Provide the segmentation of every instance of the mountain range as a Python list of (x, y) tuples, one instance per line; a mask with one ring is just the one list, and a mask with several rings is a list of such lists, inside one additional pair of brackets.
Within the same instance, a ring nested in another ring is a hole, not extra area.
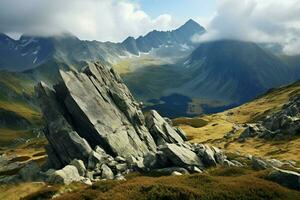
[(38, 37), (26, 35), (21, 36), (19, 40), (15, 40), (2, 33), (0, 36), (0, 69), (6, 69), (10, 71), (22, 71), (35, 68), (51, 60), (55, 60), (61, 62), (71, 65), (83, 61), (94, 61), (99, 60), (113, 62), (120, 59), (120, 57), (128, 56), (131, 54), (138, 55), (141, 53), (148, 53), (153, 49), (168, 45), (180, 45), (185, 47), (192, 46), (191, 37), (195, 34), (201, 34), (205, 32), (205, 29), (194, 21), (190, 20), (174, 31), (153, 31), (136, 39), (129, 37), (121, 43), (90, 41), (81, 40), (75, 36), (69, 33), (51, 37)]
[[(8, 73), (13, 72), (16, 81), (22, 82), (25, 76), (33, 85), (38, 81), (43, 81), (51, 85), (58, 82), (58, 69), (79, 71), (86, 66), (88, 62), (100, 61), (117, 69), (128, 86), (137, 99), (144, 102), (146, 110), (154, 108), (160, 111), (163, 115), (171, 117), (197, 115), (203, 113), (214, 113), (238, 105), (250, 100), (272, 88), (290, 83), (300, 78), (299, 61), (299, 56), (282, 56), (276, 44), (257, 44), (250, 42), (227, 40), (212, 41), (199, 44), (192, 42), (191, 38), (196, 34), (200, 35), (206, 32), (205, 28), (191, 19), (174, 31), (153, 31), (137, 38), (130, 37), (119, 43), (81, 40), (70, 33), (49, 37), (40, 37), (25, 35), (21, 36), (19, 40), (15, 40), (4, 34), (0, 34), (0, 69)], [(15, 102), (11, 98), (9, 102)], [(0, 94), (5, 92), (1, 89)]]
[(182, 26), (178, 29), (171, 31), (153, 31), (149, 33), (145, 36), (144, 37), (142, 36), (136, 39), (132, 38), (134, 37), (129, 37), (124, 41), (122, 43), (126, 50), (131, 53), (135, 55), (139, 55), (140, 52), (149, 52), (154, 48), (159, 48), (164, 45), (176, 45), (180, 46), (185, 45), (192, 46), (196, 45), (191, 41), (192, 36), (196, 34), (203, 34), (205, 31), (205, 29), (193, 20), (189, 20)]

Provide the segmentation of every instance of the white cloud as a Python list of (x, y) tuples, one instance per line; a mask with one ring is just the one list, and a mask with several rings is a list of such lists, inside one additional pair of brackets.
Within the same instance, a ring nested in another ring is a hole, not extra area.
[(246, 41), (263, 42), (277, 42), (283, 44), (285, 53), (292, 54), (296, 54), (300, 53), (300, 0), (224, 0), (219, 0), (218, 3), (217, 11), (207, 26), (208, 32), (203, 37), (199, 36), (193, 38), (198, 41), (204, 41), (222, 39), (233, 39)]
[(138, 4), (130, 2), (126, 0), (44, 0), (28, 0), (24, 1), (16, 0), (1, 0), (0, 5), (0, 32), (19, 34), (17, 33), (24, 33), (38, 35), (47, 35), (58, 34), (67, 31), (72, 33), (83, 39), (98, 40), (104, 41), (108, 40), (113, 41), (119, 41), (130, 35), (137, 37), (146, 33), (154, 29), (163, 30), (172, 29), (178, 25), (174, 19), (169, 14), (164, 14), (156, 18), (152, 18), (140, 8)]

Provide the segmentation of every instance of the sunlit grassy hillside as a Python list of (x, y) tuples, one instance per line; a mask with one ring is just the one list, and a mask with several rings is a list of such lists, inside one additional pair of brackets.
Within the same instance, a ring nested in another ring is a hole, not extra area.
[[(238, 142), (237, 138), (240, 133), (244, 130), (243, 125), (245, 123), (249, 123), (258, 121), (264, 117), (281, 109), (282, 105), (288, 102), (289, 98), (296, 95), (300, 95), (300, 82), (277, 89), (272, 90), (250, 102), (238, 107), (221, 113), (210, 115), (206, 115), (191, 119), (189, 118), (181, 118), (174, 120), (175, 124), (180, 126), (188, 135), (192, 142), (200, 142), (209, 143), (223, 148), (228, 152), (239, 152), (243, 154), (250, 154), (286, 160), (293, 160), (300, 161), (300, 156), (299, 152), (300, 146), (300, 137), (278, 141), (268, 141), (260, 139), (250, 139), (242, 143)], [(228, 139), (224, 138), (225, 134), (231, 131), (234, 127), (238, 127), (238, 129), (236, 137)]]

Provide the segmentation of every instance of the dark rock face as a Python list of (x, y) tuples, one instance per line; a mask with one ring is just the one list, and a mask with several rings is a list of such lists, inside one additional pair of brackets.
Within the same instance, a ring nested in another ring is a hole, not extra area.
[(47, 123), (45, 133), (45, 135), (49, 143), (46, 149), (48, 156), (48, 164), (52, 167), (56, 168), (60, 168), (70, 163), (74, 159), (76, 158), (87, 161), (89, 154), (92, 150), (90, 146), (85, 139), (81, 138), (76, 131), (75, 132), (70, 123), (67, 119), (66, 111), (64, 107), (58, 103), (55, 91), (52, 90), (44, 84), (40, 83), (36, 88), (36, 91), (44, 117)]
[(240, 139), (243, 139), (251, 137), (258, 137), (268, 139), (281, 139), (287, 136), (294, 136), (300, 134), (300, 96), (297, 96), (290, 99), (288, 103), (284, 105), (280, 111), (270, 116), (267, 116), (262, 122), (255, 124), (249, 124), (245, 131), (240, 135)]
[(275, 168), (274, 170), (269, 173), (267, 177), (268, 179), (278, 183), (289, 188), (297, 190), (300, 190), (300, 174), (292, 171), (277, 169), (279, 168)]
[(67, 72), (60, 72), (63, 81), (54, 87), (54, 91), (41, 82), (36, 88), (39, 100), (47, 125), (45, 134), (49, 142), (47, 148), (50, 165), (56, 168), (60, 168), (68, 164), (75, 158), (82, 160), (87, 164), (92, 149), (99, 145), (111, 156), (122, 156), (126, 158), (131, 156), (138, 157), (144, 157), (147, 153), (156, 151), (156, 145), (151, 135), (145, 125), (145, 120), (138, 103), (133, 98), (133, 97), (118, 75), (111, 69), (96, 63), (89, 66), (83, 73)]
[(109, 179), (124, 180), (124, 175), (134, 170), (148, 171), (152, 170), (165, 171), (170, 174), (199, 173), (207, 167), (222, 165), (227, 158), (221, 150), (203, 145), (193, 145), (187, 142), (185, 133), (180, 129), (172, 127), (171, 122), (163, 118), (155, 111), (150, 111), (145, 118), (138, 103), (134, 99), (132, 95), (117, 73), (113, 70), (97, 62), (88, 66), (83, 72), (66, 72), (60, 71), (62, 81), (51, 89), (41, 82), (36, 88), (37, 94), (46, 123), (45, 134), (49, 142), (47, 147), (48, 161), (46, 169), (52, 168), (60, 170), (49, 170), (43, 174), (45, 180), (68, 184), (73, 181), (79, 181), (88, 184), (92, 181), (105, 180)]

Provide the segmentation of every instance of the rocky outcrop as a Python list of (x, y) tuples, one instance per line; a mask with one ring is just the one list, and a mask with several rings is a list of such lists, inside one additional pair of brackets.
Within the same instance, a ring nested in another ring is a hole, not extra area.
[(80, 176), (84, 176), (86, 172), (86, 168), (83, 161), (82, 160), (78, 160), (76, 159), (74, 160), (69, 164), (75, 166), (77, 169)]
[(68, 165), (63, 168), (63, 169), (55, 171), (56, 172), (51, 173), (47, 181), (50, 183), (55, 184), (57, 184), (62, 183), (67, 185), (73, 182), (78, 182), (82, 180), (84, 180), (84, 178), (80, 176), (76, 167), (72, 165)]
[(258, 137), (268, 139), (281, 139), (287, 136), (291, 136), (300, 135), (300, 97), (299, 95), (290, 99), (290, 101), (282, 107), (282, 109), (278, 112), (266, 117), (263, 121), (256, 124), (248, 124), (248, 125), (244, 132), (242, 132), (240, 136), (240, 141), (250, 137)]
[(180, 129), (177, 130), (171, 127), (169, 123), (156, 112), (157, 111), (152, 110), (147, 114), (146, 119), (146, 125), (155, 141), (157, 145), (162, 145), (166, 143), (181, 143), (183, 142), (187, 139)]
[(40, 106), (43, 112), (43, 116), (46, 122), (45, 135), (49, 143), (46, 147), (46, 149), (48, 156), (48, 165), (54, 168), (58, 169), (63, 167), (67, 165), (74, 159), (79, 159), (87, 161), (89, 155), (92, 150), (88, 142), (84, 138), (80, 137), (78, 133), (73, 128), (65, 107), (59, 103), (57, 96), (55, 91), (51, 89), (43, 83), (40, 83), (36, 88), (37, 97), (40, 103)]
[[(47, 149), (52, 160), (59, 160), (63, 166), (67, 164), (76, 157), (86, 162), (91, 151), (96, 145), (100, 145), (107, 153), (113, 156), (120, 155), (127, 158), (132, 155), (136, 157), (142, 157), (150, 151), (156, 151), (156, 145), (153, 139), (145, 125), (145, 120), (137, 102), (135, 102), (131, 94), (118, 75), (111, 69), (96, 63), (92, 64), (81, 73), (69, 72), (60, 71), (62, 82), (58, 85), (54, 86), (55, 90), (52, 90), (43, 84), (39, 84), (36, 89), (40, 101), (41, 107), (47, 123), (47, 130), (45, 134), (49, 141), (50, 145)], [(70, 148), (63, 148), (69, 143), (74, 152), (67, 152)], [(81, 149), (81, 155), (76, 155), (77, 149)], [(62, 136), (65, 141), (58, 141)]]
[(296, 172), (286, 170), (282, 170), (277, 168), (275, 168), (268, 174), (267, 179), (278, 183), (286, 187), (293, 189), (300, 190), (300, 174)]
[(145, 117), (140, 108), (140, 104), (136, 102), (126, 86), (114, 70), (99, 63), (90, 64), (83, 72), (66, 72), (60, 71), (62, 81), (52, 89), (43, 83), (37, 84), (36, 91), (46, 123), (45, 135), (49, 142), (47, 147), (48, 161), (44, 168), (48, 169), (52, 168), (57, 170), (49, 170), (44, 173), (45, 179), (52, 183), (69, 183), (75, 181), (85, 182), (111, 179), (124, 180), (124, 175), (135, 170), (144, 171), (157, 170), (167, 174), (201, 173), (204, 168), (226, 164), (226, 157), (219, 148), (209, 147), (204, 145), (188, 143), (185, 133), (179, 128), (172, 127), (171, 121), (162, 117), (155, 111), (150, 111)]
[(204, 166), (199, 156), (189, 148), (175, 144), (167, 144), (161, 148), (160, 149), (171, 162), (173, 166), (184, 167), (182, 168), (187, 168), (191, 166), (195, 166), (203, 168)]

